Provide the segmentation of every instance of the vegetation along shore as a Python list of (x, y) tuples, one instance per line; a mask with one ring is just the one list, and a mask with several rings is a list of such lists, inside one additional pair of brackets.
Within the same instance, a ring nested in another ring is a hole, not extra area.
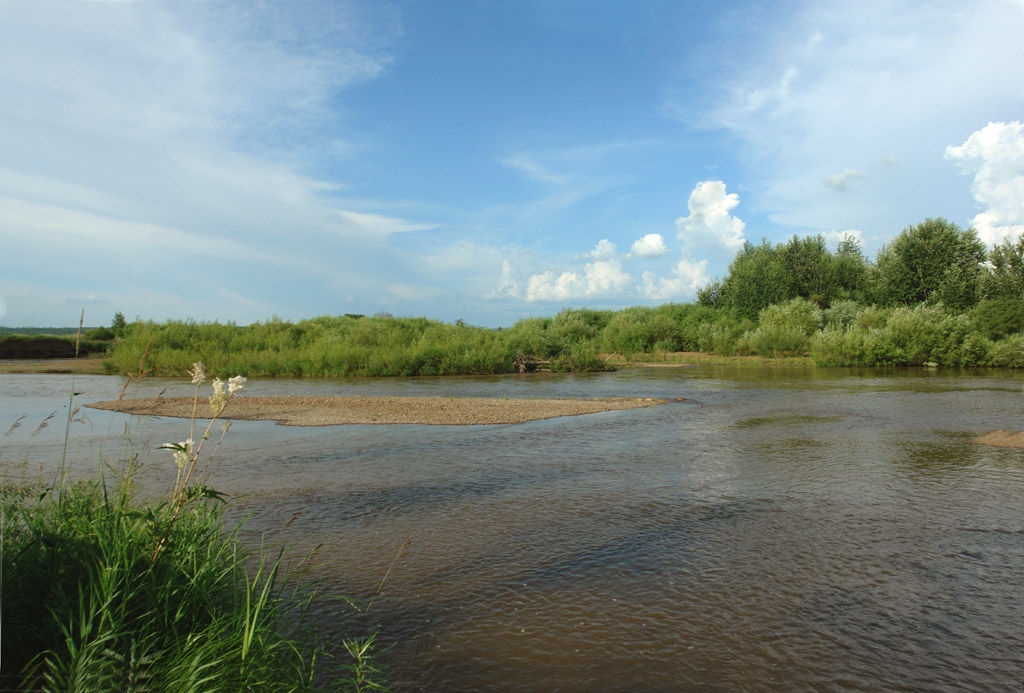
[[(1024, 366), (1024, 240), (1006, 241), (988, 252), (973, 229), (964, 230), (943, 219), (930, 219), (905, 229), (870, 262), (855, 240), (847, 237), (833, 253), (820, 235), (781, 243), (746, 244), (731, 263), (726, 276), (700, 289), (695, 302), (633, 307), (620, 310), (564, 309), (553, 317), (528, 317), (507, 328), (492, 329), (426, 319), (355, 315), (323, 316), (293, 323), (275, 318), (246, 326), (185, 320), (125, 322), (120, 313), (111, 327), (86, 332), (92, 354), (102, 353), (106, 373), (170, 375), (186, 374), (192, 362), (200, 358), (217, 375), (243, 374), (252, 377), (443, 375), (504, 373), (535, 368), (563, 371), (598, 371), (638, 362), (741, 363), (753, 357), (827, 366)], [(30, 337), (0, 337), (0, 354), (5, 341)]]

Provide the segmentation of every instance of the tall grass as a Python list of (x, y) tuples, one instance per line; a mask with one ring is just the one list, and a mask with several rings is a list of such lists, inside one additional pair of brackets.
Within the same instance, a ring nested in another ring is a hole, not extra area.
[(294, 324), (275, 320), (243, 327), (229, 324), (172, 321), (164, 324), (133, 323), (107, 359), (110, 369), (121, 374), (133, 372), (148, 344), (150, 348), (147, 365), (160, 375), (185, 373), (197, 357), (209, 365), (213, 374), (241, 373), (250, 377), (359, 376), (482, 374), (511, 371), (515, 353), (498, 332), (481, 328), (441, 323), (418, 318), (384, 318), (323, 317)]
[[(316, 581), (307, 580), (308, 557), (291, 565), (283, 549), (248, 551), (224, 519), (224, 495), (208, 486), (208, 470), (217, 450), (204, 448), (226, 403), (245, 381), (235, 377), (226, 384), (215, 380), (208, 423), (198, 428), (192, 422), (188, 440), (164, 446), (179, 471), (173, 486), (161, 501), (143, 501), (132, 484), (137, 467), (129, 464), (116, 476), (65, 484), (62, 470), (53, 484), (8, 479), (0, 484), (2, 520), (2, 581), (3, 637), (0, 641), (1, 687), (53, 691), (316, 691), (331, 644), (308, 626), (307, 614), (318, 597)], [(337, 665), (334, 686), (357, 690), (382, 689), (380, 670), (373, 658), (372, 639), (344, 641), (352, 655)], [(198, 392), (204, 378), (200, 364), (194, 365), (195, 407), (208, 405)]]
[(517, 353), (550, 364), (551, 370), (608, 370), (608, 358), (598, 356), (617, 354), (628, 361), (660, 356), (672, 352), (701, 352), (722, 357), (747, 356), (813, 358), (818, 365), (889, 365), (1018, 366), (1024, 357), (1014, 349), (1024, 324), (1019, 314), (1020, 301), (988, 301), (967, 312), (951, 311), (939, 304), (877, 308), (843, 298), (823, 309), (810, 300), (798, 298), (764, 308), (755, 322), (732, 309), (693, 304), (674, 304), (609, 311), (565, 309), (553, 317), (528, 317), (505, 329), (491, 329), (412, 318), (321, 317), (296, 323), (274, 320), (247, 326), (187, 321), (133, 323), (113, 346), (105, 365), (114, 373), (135, 373), (143, 361), (145, 371), (160, 375), (185, 374), (197, 356), (219, 375), (239, 373), (252, 377), (354, 376), (399, 376), (514, 373)]
[[(294, 583), (282, 574), (282, 554), (246, 555), (234, 531), (225, 530), (219, 506), (198, 502), (171, 521), (166, 508), (141, 505), (124, 484), (112, 492), (99, 482), (80, 482), (68, 487), (59, 499), (54, 495), (27, 496), (25, 488), (5, 487), (2, 499), (6, 527), (3, 566), (4, 617), (3, 664), (7, 687), (73, 691), (128, 690), (310, 690), (321, 646), (300, 624), (314, 592), (289, 587)], [(162, 539), (164, 548), (154, 557), (154, 545)]]

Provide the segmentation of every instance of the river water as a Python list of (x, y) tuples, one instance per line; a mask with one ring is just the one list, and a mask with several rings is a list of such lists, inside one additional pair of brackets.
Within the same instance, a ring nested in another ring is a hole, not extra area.
[[(250, 535), (291, 542), (299, 554), (319, 545), (317, 573), (327, 588), (361, 600), (361, 611), (333, 601), (315, 615), (321, 624), (351, 633), (380, 632), (395, 690), (677, 691), (682, 690), (1019, 690), (1024, 676), (1024, 451), (976, 445), (971, 438), (995, 429), (1024, 429), (1024, 377), (1010, 372), (720, 368), (637, 369), (615, 373), (452, 378), (250, 381), (245, 394), (377, 394), (524, 397), (664, 397), (674, 401), (660, 407), (498, 426), (352, 426), (295, 429), (264, 422), (236, 422), (227, 435), (213, 485), (232, 494)], [(24, 473), (50, 473), (64, 446), (67, 405), (117, 398), (123, 381), (110, 377), (35, 376), (0, 376), (0, 435), (23, 414), (22, 422), (0, 442), (0, 460)], [(100, 461), (138, 455), (143, 483), (157, 489), (169, 479), (170, 453), (152, 448), (187, 438), (187, 422), (81, 409), (72, 418), (67, 454), (75, 474), (95, 473)], [(128, 396), (187, 395), (190, 388), (177, 381), (152, 380), (129, 389)]]

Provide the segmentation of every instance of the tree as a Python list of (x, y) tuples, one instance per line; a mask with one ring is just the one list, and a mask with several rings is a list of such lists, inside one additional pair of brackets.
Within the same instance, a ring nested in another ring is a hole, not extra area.
[(115, 335), (120, 336), (124, 334), (127, 325), (125, 317), (122, 312), (116, 312), (111, 325), (111, 329)]
[(869, 266), (861, 251), (859, 243), (855, 238), (846, 234), (838, 245), (837, 252), (833, 257), (831, 270), (834, 292), (829, 298), (829, 304), (838, 299), (860, 298), (867, 287)]
[(783, 255), (766, 239), (762, 239), (762, 243), (756, 246), (747, 242), (728, 267), (728, 275), (721, 285), (721, 300), (724, 305), (734, 307), (743, 318), (756, 319), (762, 309), (772, 304), (786, 301), (796, 295), (794, 280)]
[(930, 301), (941, 301), (949, 307), (960, 309), (967, 308), (977, 303), (981, 264), (986, 259), (985, 246), (974, 229), (962, 230), (956, 225), (942, 218), (928, 219), (921, 223), (904, 229), (893, 242), (883, 247), (877, 257), (873, 291), (876, 299), (882, 305), (910, 305)]
[(822, 235), (810, 236), (800, 239), (795, 235), (784, 247), (780, 246), (781, 256), (790, 276), (790, 287), (795, 296), (806, 298), (820, 305), (828, 305), (834, 290), (834, 278), (831, 271), (833, 260)]
[(989, 266), (983, 271), (981, 279), (981, 291), (982, 297), (987, 299), (1004, 298), (1024, 298), (1024, 235), (1014, 243), (1007, 239), (992, 249), (988, 255)]
[(733, 307), (743, 318), (756, 319), (762, 309), (797, 298), (804, 298), (822, 307), (828, 307), (833, 300), (862, 296), (869, 268), (856, 240), (848, 236), (843, 239), (836, 254), (830, 253), (822, 235), (801, 238), (795, 236), (785, 244), (773, 245), (765, 239), (757, 246), (747, 243), (734, 259), (724, 280), (717, 280), (697, 291), (697, 302), (702, 305), (716, 307)]

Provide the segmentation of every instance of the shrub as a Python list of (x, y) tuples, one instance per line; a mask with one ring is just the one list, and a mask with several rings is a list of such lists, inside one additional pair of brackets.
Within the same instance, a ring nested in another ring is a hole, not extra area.
[(854, 325), (858, 317), (864, 308), (854, 300), (844, 299), (833, 302), (828, 309), (824, 311), (824, 322), (826, 326), (837, 328), (845, 329)]
[(795, 298), (784, 303), (771, 305), (760, 312), (759, 325), (765, 327), (780, 328), (784, 327), (796, 330), (808, 337), (821, 327), (823, 319), (823, 313), (817, 305), (807, 299)]
[(981, 301), (975, 308), (972, 314), (972, 323), (981, 334), (991, 339), (999, 339), (1007, 335), (1024, 331), (1024, 298), (1018, 297), (1003, 297)]
[(1014, 334), (1002, 340), (994, 342), (989, 347), (987, 365), (1001, 367), (1024, 368), (1024, 334)]
[(608, 323), (603, 332), (603, 344), (606, 351), (626, 354), (650, 352), (658, 342), (667, 342), (670, 346), (670, 351), (679, 346), (679, 332), (677, 323), (668, 315), (647, 307), (638, 306), (624, 309), (615, 314)]
[(101, 327), (90, 329), (85, 331), (83, 335), (87, 340), (106, 341), (111, 341), (115, 339), (117, 335), (113, 329)]

